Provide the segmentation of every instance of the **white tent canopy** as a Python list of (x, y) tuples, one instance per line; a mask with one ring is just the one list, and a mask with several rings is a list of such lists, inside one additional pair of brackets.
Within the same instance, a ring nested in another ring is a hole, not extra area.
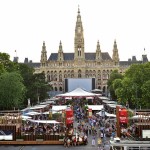
[(112, 108), (116, 108), (116, 106), (121, 106), (123, 105), (113, 104), (108, 104), (106, 105)]
[(62, 94), (57, 95), (56, 97), (94, 97), (97, 96), (93, 93), (88, 92), (84, 90), (81, 88), (76, 88), (76, 89), (70, 92)]
[(94, 92), (102, 92), (102, 90), (100, 89), (94, 89), (90, 91)]
[(67, 107), (67, 105), (53, 105), (52, 107), (52, 111), (58, 111), (65, 110)]
[(131, 119), (148, 119), (150, 116), (140, 115), (136, 115), (130, 118)]
[(46, 124), (44, 123), (49, 124), (58, 124), (63, 122), (59, 122), (55, 120), (37, 120), (29, 119), (27, 120), (35, 123), (41, 123)]
[(27, 116), (22, 116), (24, 115), (21, 116), (22, 120), (32, 119), (31, 118), (33, 117)]
[(117, 104), (117, 102), (115, 101), (103, 100), (102, 101), (103, 103), (108, 104)]
[[(52, 114), (58, 113), (62, 113), (63, 112), (56, 111), (52, 111)], [(44, 114), (48, 115), (50, 112), (51, 111), (48, 111), (41, 113)]]
[(109, 100), (107, 101), (111, 100), (109, 98), (104, 96), (100, 96), (99, 99), (104, 100)]
[[(116, 117), (116, 115), (115, 114), (111, 114), (107, 112), (105, 112), (105, 115), (108, 117)], [(99, 112), (95, 114), (97, 114), (101, 116), (102, 116), (102, 111)]]
[(36, 105), (32, 107), (28, 108), (33, 110), (36, 109), (40, 109), (44, 108), (48, 106), (48, 104), (44, 105)]
[(33, 112), (29, 112), (24, 115), (29, 115), (33, 116), (36, 115), (40, 115), (42, 113), (31, 111)]
[(102, 105), (87, 105), (89, 109), (96, 110), (101, 110), (105, 107)]

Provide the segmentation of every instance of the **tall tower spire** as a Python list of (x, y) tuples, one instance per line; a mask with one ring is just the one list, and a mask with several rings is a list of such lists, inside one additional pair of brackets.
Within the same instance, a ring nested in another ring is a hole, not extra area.
[(76, 24), (75, 31), (74, 46), (74, 54), (75, 52), (74, 57), (74, 59), (84, 60), (85, 59), (84, 48), (84, 41), (83, 28), (81, 18), (79, 6), (78, 7), (78, 11)]
[(78, 4), (78, 15), (80, 15), (80, 9)]
[(43, 41), (42, 49), (41, 54), (41, 66), (43, 66), (43, 67), (47, 65), (47, 53), (45, 43), (45, 41)]
[(113, 56), (112, 57), (113, 61), (115, 64), (116, 66), (119, 62), (119, 57), (117, 45), (116, 40), (114, 40), (113, 51)]

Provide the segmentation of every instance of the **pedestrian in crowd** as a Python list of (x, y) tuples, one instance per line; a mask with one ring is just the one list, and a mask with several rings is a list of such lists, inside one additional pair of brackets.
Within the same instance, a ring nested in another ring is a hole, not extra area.
[(90, 125), (89, 129), (89, 133), (91, 136), (91, 134), (92, 130), (91, 132), (92, 129)]
[(103, 135), (104, 135), (102, 131), (101, 133), (101, 139), (103, 139)]
[(71, 142), (69, 137), (67, 140), (67, 147), (70, 147), (70, 142)]
[(71, 141), (73, 141), (73, 145), (76, 146), (76, 137), (73, 137), (75, 138)]
[(88, 126), (87, 126), (85, 131), (87, 136), (89, 135), (88, 131), (89, 132)]
[(77, 144), (79, 147), (80, 142), (79, 144), (80, 140), (79, 142), (79, 136), (78, 134), (77, 140)]
[(64, 147), (67, 147), (67, 137), (65, 137), (64, 140)]
[(108, 140), (104, 145), (104, 150), (110, 150), (110, 146)]
[(93, 136), (92, 139), (92, 146), (95, 146), (95, 136)]
[(102, 142), (101, 138), (99, 137), (97, 141), (98, 146), (98, 150), (101, 150)]

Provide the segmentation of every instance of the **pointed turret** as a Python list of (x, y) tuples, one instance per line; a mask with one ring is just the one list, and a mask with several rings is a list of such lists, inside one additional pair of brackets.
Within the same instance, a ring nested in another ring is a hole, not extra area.
[(112, 59), (115, 65), (118, 65), (119, 63), (119, 57), (117, 45), (116, 40), (114, 41), (113, 50), (113, 54)]
[(62, 51), (62, 45), (61, 40), (59, 46), (59, 51)]
[(58, 61), (63, 61), (64, 59), (63, 54), (63, 50), (61, 41), (60, 41), (58, 53)]
[(99, 41), (97, 42), (96, 55), (96, 61), (101, 61), (102, 60), (102, 56), (100, 46)]
[(148, 62), (148, 60), (147, 55), (145, 51), (145, 47), (144, 49), (144, 52), (142, 56), (142, 63), (144, 63)]
[(42, 67), (47, 66), (47, 53), (45, 43), (45, 41), (43, 41), (42, 49), (41, 54), (41, 59), (40, 63), (41, 61), (41, 66), (44, 66)]
[(74, 59), (78, 60), (77, 59), (83, 60), (85, 59), (84, 48), (84, 43), (83, 28), (81, 19), (80, 10), (78, 6), (78, 12), (76, 24), (75, 31), (74, 46), (74, 54), (75, 52), (74, 57)]

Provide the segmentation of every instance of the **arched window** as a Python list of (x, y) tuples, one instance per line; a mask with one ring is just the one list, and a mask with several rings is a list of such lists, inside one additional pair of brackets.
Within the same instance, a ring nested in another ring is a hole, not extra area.
[(55, 87), (55, 91), (57, 91), (57, 87)]
[(78, 56), (81, 56), (81, 46), (78, 46)]
[(82, 77), (81, 73), (82, 74), (81, 70), (78, 70), (78, 78), (81, 78)]
[(60, 86), (59, 91), (62, 91), (62, 87), (61, 88)]
[(49, 83), (50, 79), (50, 73), (51, 72), (47, 71), (47, 80)]
[(101, 89), (101, 86), (98, 86), (98, 89)]
[(104, 85), (103, 89), (103, 93), (107, 92), (106, 91), (106, 87)]

